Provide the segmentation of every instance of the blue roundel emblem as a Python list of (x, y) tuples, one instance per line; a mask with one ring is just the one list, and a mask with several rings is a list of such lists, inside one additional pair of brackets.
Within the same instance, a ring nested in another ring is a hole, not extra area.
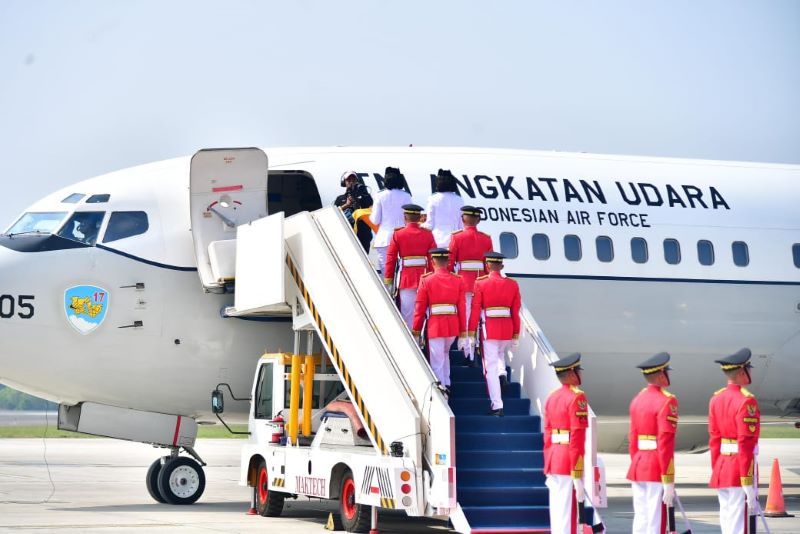
[(109, 303), (109, 293), (104, 289), (96, 286), (84, 285), (70, 288), (66, 290), (64, 303), (67, 319), (73, 328), (84, 335), (93, 331), (102, 323), (106, 316)]

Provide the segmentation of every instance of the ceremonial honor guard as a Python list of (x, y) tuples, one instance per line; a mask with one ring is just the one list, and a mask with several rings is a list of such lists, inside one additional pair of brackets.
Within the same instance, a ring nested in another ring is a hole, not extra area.
[(720, 525), (722, 534), (749, 534), (749, 515), (756, 515), (755, 460), (755, 452), (760, 432), (760, 411), (754, 395), (742, 386), (751, 384), (750, 365), (751, 351), (745, 348), (730, 356), (717, 360), (728, 380), (727, 386), (717, 391), (710, 400), (708, 426), (712, 468), (711, 487), (717, 488), (720, 507)]
[(551, 363), (562, 386), (550, 394), (546, 400), (544, 414), (544, 471), (549, 494), (550, 534), (574, 534), (577, 530), (577, 512), (574, 502), (584, 502), (585, 496), (583, 483), (586, 430), (588, 426), (588, 403), (585, 393), (578, 388), (581, 382), (580, 354), (576, 353)]
[[(471, 303), (474, 292), (474, 285), (477, 278), (486, 274), (484, 255), (493, 250), (492, 239), (488, 234), (478, 231), (477, 226), (480, 221), (480, 210), (472, 206), (463, 206), (461, 210), (464, 229), (453, 232), (449, 246), (450, 253), (448, 265), (449, 270), (458, 274), (463, 278), (466, 285), (466, 299), (467, 321), (469, 321), (471, 310)], [(464, 352), (467, 359), (474, 362), (474, 345), (470, 345)]]
[(423, 210), (420, 206), (413, 204), (405, 204), (403, 209), (406, 225), (394, 231), (389, 244), (384, 275), (384, 283), (391, 289), (395, 279), (395, 271), (399, 268), (399, 280), (397, 287), (399, 291), (400, 311), (405, 322), (411, 329), (417, 290), (422, 275), (431, 270), (432, 266), (428, 253), (432, 249), (436, 247), (434, 238), (430, 230), (420, 227), (419, 222)]
[(416, 298), (412, 332), (419, 343), (423, 324), (427, 316), (427, 331), (430, 365), (439, 382), (446, 388), (449, 396), (450, 384), (449, 350), (456, 337), (460, 338), (460, 347), (466, 340), (465, 302), (464, 298), (465, 288), (461, 277), (452, 273), (447, 270), (448, 250), (439, 248), (429, 251), (434, 264), (434, 271), (422, 276)]
[(629, 448), (631, 464), (626, 477), (632, 482), (634, 514), (632, 534), (666, 534), (667, 520), (666, 507), (672, 507), (674, 496), (674, 449), (678, 418), (678, 399), (664, 388), (670, 385), (669, 373), (670, 354), (659, 353), (637, 366), (641, 370), (648, 385), (630, 403), (630, 421)]
[(483, 351), (484, 373), (491, 402), (490, 415), (503, 416), (503, 406), (500, 375), (505, 376), (505, 355), (509, 347), (518, 343), (521, 322), (519, 314), (521, 305), (520, 291), (517, 282), (501, 274), (504, 256), (495, 252), (488, 252), (483, 255), (490, 274), (476, 278), (474, 296), (472, 300), (467, 333), (469, 341), (464, 345), (471, 349), (480, 316), (484, 318), (484, 334)]

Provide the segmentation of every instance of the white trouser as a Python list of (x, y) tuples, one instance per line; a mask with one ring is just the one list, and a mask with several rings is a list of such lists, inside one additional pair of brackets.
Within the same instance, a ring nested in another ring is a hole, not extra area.
[(449, 353), (450, 347), (455, 339), (455, 335), (450, 337), (429, 338), (428, 345), (430, 364), (433, 371), (440, 383), (446, 386), (450, 386), (450, 366)]
[(484, 372), (490, 397), (492, 411), (503, 408), (502, 394), (499, 379), (499, 375), (505, 364), (505, 354), (511, 342), (510, 340), (485, 340), (483, 346), (484, 355), (483, 353)]
[[(466, 318), (465, 331), (467, 326), (469, 323), (471, 305), (473, 294), (472, 292), (465, 292), (465, 302), (466, 306), (465, 311)], [(474, 345), (472, 346), (467, 346), (464, 350), (465, 359), (474, 360), (475, 357), (474, 352)]]
[(376, 251), (377, 255), (377, 263), (378, 261), (377, 269), (381, 272), (383, 277), (386, 278), (388, 273), (385, 273), (385, 266), (388, 248), (388, 246), (384, 247), (373, 247)]
[[(662, 528), (662, 519), (664, 513), (662, 500), (663, 490), (663, 485), (659, 482), (632, 482), (634, 516), (632, 534), (662, 534), (666, 531)], [(666, 525), (666, 520), (663, 524)]]
[(720, 505), (720, 528), (722, 534), (744, 534), (748, 525), (746, 503), (746, 496), (744, 490), (740, 487), (718, 488), (718, 497)]
[(417, 290), (417, 289), (399, 289), (400, 307), (400, 311), (401, 315), (408, 326), (411, 330), (413, 319)]
[(551, 534), (572, 534), (577, 531), (576, 525), (577, 519), (576, 507), (574, 503), (574, 494), (572, 478), (566, 475), (548, 475), (545, 483), (549, 490), (549, 505), (550, 527)]

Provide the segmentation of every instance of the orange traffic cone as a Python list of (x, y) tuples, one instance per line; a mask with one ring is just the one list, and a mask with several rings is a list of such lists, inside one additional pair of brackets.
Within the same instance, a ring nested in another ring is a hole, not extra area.
[(781, 479), (778, 458), (773, 460), (767, 501), (764, 513), (765, 517), (794, 517), (786, 512), (782, 490), (782, 483)]

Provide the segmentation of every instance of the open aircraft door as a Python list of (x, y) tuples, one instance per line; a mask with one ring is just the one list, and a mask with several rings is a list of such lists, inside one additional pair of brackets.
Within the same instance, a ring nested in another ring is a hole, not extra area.
[(235, 280), (237, 226), (265, 217), (267, 213), (267, 188), (268, 160), (266, 154), (258, 148), (233, 148), (229, 149), (204, 149), (197, 152), (192, 158), (190, 166), (190, 202), (191, 226), (198, 271), (203, 286), (207, 292), (226, 292), (226, 287)]

